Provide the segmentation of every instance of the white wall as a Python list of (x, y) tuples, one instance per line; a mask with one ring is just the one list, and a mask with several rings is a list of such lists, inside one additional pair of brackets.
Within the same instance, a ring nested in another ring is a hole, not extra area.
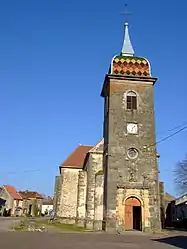
[(66, 168), (62, 169), (62, 184), (61, 195), (60, 212), (60, 217), (65, 218), (70, 218), (75, 219), (76, 217), (77, 206), (78, 186), (78, 181), (79, 173), (80, 169), (73, 169)]
[(44, 214), (45, 214), (46, 209), (47, 210), (49, 215), (49, 211), (52, 210), (53, 210), (53, 205), (47, 205), (43, 204), (42, 206), (41, 213)]
[(3, 188), (1, 192), (0, 193), (0, 197), (5, 200), (6, 200), (5, 206), (6, 210), (13, 209), (14, 204), (14, 200), (13, 199), (3, 186)]

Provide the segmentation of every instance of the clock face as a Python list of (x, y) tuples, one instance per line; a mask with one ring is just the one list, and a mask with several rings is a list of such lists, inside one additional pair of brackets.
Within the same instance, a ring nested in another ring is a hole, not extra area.
[(127, 132), (133, 134), (137, 134), (138, 130), (138, 125), (133, 123), (129, 123), (128, 125), (127, 123)]

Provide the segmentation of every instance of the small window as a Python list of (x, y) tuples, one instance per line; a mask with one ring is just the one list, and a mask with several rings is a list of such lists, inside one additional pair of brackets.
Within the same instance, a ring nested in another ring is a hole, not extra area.
[(130, 91), (130, 92), (127, 93), (127, 109), (134, 110), (138, 109), (137, 108), (137, 96), (135, 92)]

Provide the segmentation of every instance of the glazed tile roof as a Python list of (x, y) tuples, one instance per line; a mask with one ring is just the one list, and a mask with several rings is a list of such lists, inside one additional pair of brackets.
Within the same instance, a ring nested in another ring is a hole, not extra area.
[(141, 57), (129, 56), (123, 56), (119, 55), (114, 58), (112, 62), (112, 69), (111, 73), (115, 75), (128, 76), (136, 76), (141, 77), (141, 76), (145, 77), (147, 76), (151, 76), (150, 68), (149, 63), (147, 59)]

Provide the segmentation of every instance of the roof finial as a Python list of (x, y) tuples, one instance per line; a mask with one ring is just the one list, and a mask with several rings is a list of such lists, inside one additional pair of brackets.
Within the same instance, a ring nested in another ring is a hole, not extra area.
[[(131, 13), (126, 10), (125, 11), (123, 14), (125, 14), (125, 32), (123, 45), (121, 53), (123, 54), (121, 55), (128, 56), (133, 56), (134, 54), (134, 52), (130, 38), (128, 28), (129, 24), (128, 26), (127, 15), (128, 15)], [(127, 4), (125, 4), (125, 8), (127, 9)]]

